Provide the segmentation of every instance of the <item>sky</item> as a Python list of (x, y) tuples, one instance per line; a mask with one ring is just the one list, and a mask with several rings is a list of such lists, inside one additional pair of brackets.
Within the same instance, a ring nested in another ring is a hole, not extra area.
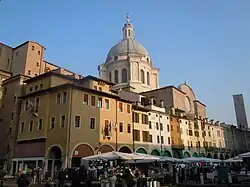
[(0, 0), (0, 42), (14, 47), (28, 40), (36, 41), (46, 47), (45, 59), (60, 66), (83, 75), (98, 75), (97, 67), (104, 62), (109, 49), (122, 39), (122, 27), (125, 21), (126, 14), (129, 13), (131, 21), (135, 28), (135, 39), (143, 45), (149, 53), (154, 67), (160, 68), (160, 86), (172, 85), (177, 86), (185, 81), (192, 87), (197, 99), (206, 104), (208, 118), (232, 124), (236, 124), (232, 95), (242, 93), (244, 97), (247, 114), (250, 114), (250, 86), (249, 82), (250, 58), (250, 0), (244, 0), (171, 0), (146, 1), (142, 0), (62, 0)]

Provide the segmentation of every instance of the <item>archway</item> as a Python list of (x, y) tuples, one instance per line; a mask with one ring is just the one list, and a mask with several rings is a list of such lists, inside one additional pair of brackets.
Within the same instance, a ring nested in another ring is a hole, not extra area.
[(167, 157), (172, 157), (171, 153), (169, 152), (171, 151), (166, 150), (164, 151), (162, 156)]
[(61, 169), (62, 163), (61, 158), (62, 160), (62, 151), (60, 147), (58, 146), (52, 146), (48, 151), (48, 156), (49, 160), (48, 163), (46, 170), (47, 168), (47, 171), (49, 171), (51, 176), (53, 177), (55, 172), (57, 172)]
[(202, 157), (206, 157), (205, 154), (206, 153), (201, 153), (200, 156)]
[(193, 157), (199, 157), (197, 153), (195, 151), (192, 156)]
[(220, 160), (224, 160), (224, 155), (222, 154), (220, 154)]
[(229, 159), (230, 157), (227, 153), (225, 156), (225, 159)]
[(212, 154), (210, 153), (208, 153), (207, 156), (207, 158), (212, 158)]
[(156, 149), (154, 149), (153, 151), (152, 149), (151, 155), (158, 156), (160, 156), (160, 152)]
[(184, 151), (183, 157), (186, 158), (191, 157), (191, 155), (186, 151), (185, 153)]
[(213, 158), (216, 159), (218, 159), (218, 154), (214, 154)]
[(174, 150), (173, 153), (173, 157), (176, 158), (182, 158), (182, 153), (181, 155), (180, 151)]
[(119, 152), (128, 153), (132, 153), (131, 149), (126, 146), (124, 146), (120, 148), (119, 151)]
[(144, 148), (140, 148), (136, 150), (136, 153), (144, 154), (148, 154), (146, 150)]
[(109, 145), (103, 145), (98, 149), (98, 153), (105, 153), (114, 151), (114, 149)]
[(81, 144), (77, 145), (73, 151), (72, 156), (71, 166), (74, 167), (79, 167), (81, 163), (81, 158), (90, 156), (95, 154), (91, 146), (90, 146), (86, 144)]

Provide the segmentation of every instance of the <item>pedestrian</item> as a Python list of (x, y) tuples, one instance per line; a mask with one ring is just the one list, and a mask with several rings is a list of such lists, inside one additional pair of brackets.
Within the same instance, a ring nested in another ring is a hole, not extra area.
[(26, 174), (26, 171), (23, 171), (19, 178), (18, 177), (17, 183), (18, 187), (28, 187), (29, 185), (30, 184)]
[(2, 166), (0, 169), (0, 187), (3, 187), (3, 183), (5, 174), (5, 172)]

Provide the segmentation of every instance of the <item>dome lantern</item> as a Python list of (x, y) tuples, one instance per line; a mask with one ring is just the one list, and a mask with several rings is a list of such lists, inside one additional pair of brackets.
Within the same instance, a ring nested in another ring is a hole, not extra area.
[(134, 31), (133, 26), (130, 21), (130, 19), (127, 13), (126, 20), (126, 21), (122, 30), (123, 32), (123, 38), (125, 39), (129, 38), (133, 38), (134, 36)]

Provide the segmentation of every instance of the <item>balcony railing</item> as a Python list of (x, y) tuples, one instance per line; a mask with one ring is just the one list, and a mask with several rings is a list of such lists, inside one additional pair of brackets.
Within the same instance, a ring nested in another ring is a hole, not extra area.
[(180, 145), (174, 144), (170, 146), (173, 148), (171, 149), (179, 149), (183, 150), (185, 148), (184, 144), (178, 144)]

